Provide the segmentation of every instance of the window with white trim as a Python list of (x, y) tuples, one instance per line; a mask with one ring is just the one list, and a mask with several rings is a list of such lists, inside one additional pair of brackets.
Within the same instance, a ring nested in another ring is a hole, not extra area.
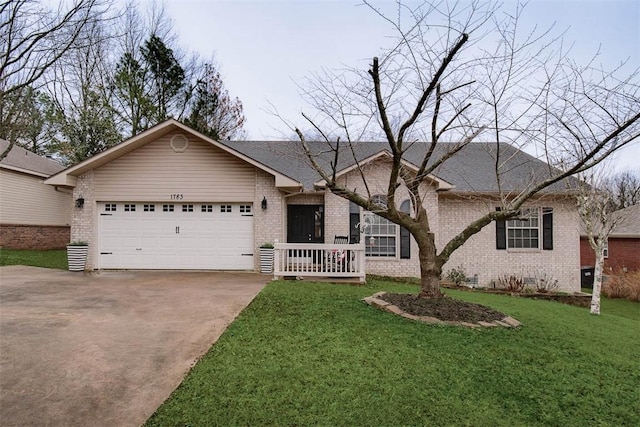
[[(365, 246), (365, 255), (371, 257), (396, 257), (397, 252), (398, 232), (398, 226), (394, 223), (372, 212), (366, 211), (363, 214), (363, 220), (366, 225), (363, 235)], [(382, 207), (386, 207), (386, 198), (383, 196), (373, 196), (372, 201)]]
[(194, 210), (194, 205), (190, 204), (183, 204), (182, 207), (182, 212), (193, 212)]
[(604, 246), (603, 253), (605, 259), (609, 257), (608, 238), (605, 242)]
[(232, 206), (230, 205), (221, 205), (220, 208), (220, 212), (223, 213), (231, 213), (232, 211)]
[(540, 249), (540, 210), (537, 208), (523, 208), (517, 217), (506, 221), (507, 239), (507, 247), (510, 249)]
[(240, 213), (251, 213), (251, 205), (240, 205), (239, 210), (240, 208)]
[(136, 205), (134, 204), (125, 204), (124, 207), (124, 211), (127, 212), (135, 212), (136, 210)]
[(144, 204), (143, 208), (144, 212), (154, 212), (155, 210), (155, 205), (153, 204)]
[(174, 212), (174, 205), (172, 204), (164, 204), (163, 207), (163, 212)]
[(208, 204), (210, 205), (201, 205), (201, 211), (203, 212), (207, 212), (209, 213), (213, 212), (213, 205)]

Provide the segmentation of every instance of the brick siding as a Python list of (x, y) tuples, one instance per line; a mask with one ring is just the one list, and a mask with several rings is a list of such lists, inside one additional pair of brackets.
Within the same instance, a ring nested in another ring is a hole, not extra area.
[(84, 198), (84, 204), (82, 208), (73, 207), (72, 218), (71, 241), (83, 241), (89, 243), (89, 250), (85, 270), (90, 271), (96, 269), (95, 260), (97, 250), (95, 237), (97, 232), (98, 227), (97, 218), (95, 213), (97, 208), (94, 189), (94, 174), (92, 170), (77, 178), (77, 184), (74, 190), (73, 199)]
[(64, 249), (70, 240), (70, 226), (34, 225), (2, 224), (0, 227), (0, 247), (8, 249), (26, 249), (37, 250)]
[[(640, 238), (610, 238), (608, 241), (608, 249), (609, 251), (608, 258), (605, 258), (605, 272), (611, 272), (619, 269), (626, 268), (630, 271), (640, 271)], [(593, 267), (595, 264), (595, 254), (587, 239), (583, 237), (580, 241), (580, 262), (582, 267)]]
[[(260, 267), (259, 248), (263, 243), (286, 242), (285, 226), (286, 202), (283, 195), (275, 186), (275, 178), (271, 175), (256, 168), (256, 186), (254, 204), (254, 241), (255, 245), (254, 254), (254, 267), (257, 272)], [(262, 210), (261, 204), (264, 197), (267, 201), (267, 209)]]
[[(553, 250), (526, 249), (514, 250), (496, 250), (495, 223), (491, 223), (469, 239), (464, 245), (454, 252), (443, 268), (443, 274), (454, 268), (462, 266), (468, 276), (478, 275), (478, 285), (487, 287), (492, 286), (492, 282), (505, 275), (513, 275), (532, 278), (558, 279), (559, 291), (574, 292), (580, 290), (579, 249), (579, 235), (575, 207), (571, 201), (557, 200), (546, 200), (542, 201), (531, 201), (524, 207), (553, 207)], [(488, 200), (480, 200), (456, 199), (448, 197), (440, 197), (440, 225), (441, 235), (437, 242), (438, 251), (468, 224), (490, 210), (495, 209), (496, 204)]]

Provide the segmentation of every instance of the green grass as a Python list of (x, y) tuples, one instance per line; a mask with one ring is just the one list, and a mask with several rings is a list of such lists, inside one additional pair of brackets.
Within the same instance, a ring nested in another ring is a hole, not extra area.
[[(629, 300), (616, 298), (614, 299), (601, 295), (601, 313), (614, 313), (619, 316), (625, 317), (633, 320), (640, 321), (640, 304)], [(593, 290), (583, 287), (582, 292), (591, 294)]]
[(0, 251), (0, 266), (17, 265), (21, 265), (61, 269), (67, 269), (67, 261), (66, 250), (47, 250), (43, 251), (33, 250), (20, 250), (6, 249), (2, 248)]
[(500, 328), (477, 330), (414, 323), (362, 304), (361, 298), (381, 289), (397, 292), (415, 292), (417, 287), (381, 282), (368, 287), (278, 281), (269, 284), (185, 378), (183, 383), (146, 423), (150, 426), (270, 425), (384, 426), (409, 425), (468, 426), (605, 426), (640, 425), (640, 342), (640, 321), (626, 312), (633, 309), (623, 304), (623, 315), (615, 311), (619, 300), (603, 307), (601, 316), (591, 316), (587, 309), (551, 302), (458, 291), (446, 291), (457, 298), (484, 304), (514, 316), (525, 325), (518, 330)]

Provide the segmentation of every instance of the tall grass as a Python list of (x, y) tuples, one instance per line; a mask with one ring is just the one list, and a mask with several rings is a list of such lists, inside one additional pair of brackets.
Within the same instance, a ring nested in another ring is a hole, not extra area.
[(619, 269), (614, 275), (610, 276), (602, 288), (603, 294), (610, 298), (621, 298), (628, 299), (632, 301), (640, 302), (640, 271), (630, 272), (625, 272)]

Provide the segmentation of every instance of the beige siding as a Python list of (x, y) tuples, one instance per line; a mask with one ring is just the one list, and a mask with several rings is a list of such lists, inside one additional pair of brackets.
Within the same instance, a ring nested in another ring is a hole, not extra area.
[(73, 202), (72, 196), (69, 191), (63, 190), (58, 191), (52, 186), (43, 184), (43, 178), (16, 172), (0, 169), (0, 223), (7, 224), (50, 225), (69, 225), (71, 221), (71, 213)]
[(106, 165), (95, 170), (94, 180), (96, 201), (171, 201), (174, 194), (183, 196), (178, 201), (244, 202), (254, 200), (255, 190), (255, 167), (188, 134), (189, 146), (184, 152), (174, 152), (170, 144), (173, 134), (169, 134), (117, 159)]

